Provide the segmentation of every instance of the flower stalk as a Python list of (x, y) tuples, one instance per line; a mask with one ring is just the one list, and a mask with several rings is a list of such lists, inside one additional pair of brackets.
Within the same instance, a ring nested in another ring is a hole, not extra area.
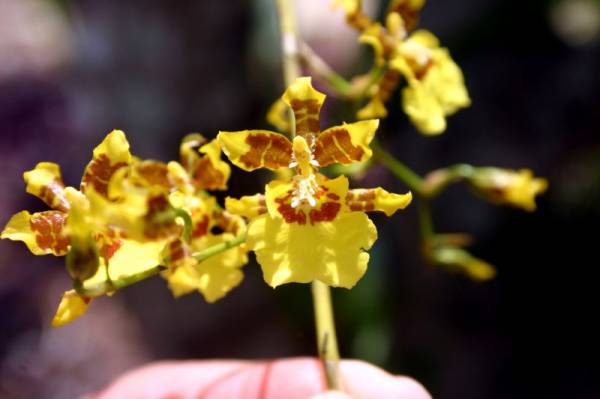
[(400, 161), (384, 149), (376, 138), (371, 142), (371, 147), (373, 151), (373, 155), (376, 160), (382, 164), (399, 179), (407, 185), (412, 190), (421, 195), (421, 189), (423, 181), (421, 177)]
[(315, 322), (317, 330), (317, 345), (320, 359), (322, 360), (324, 366), (327, 385), (330, 389), (339, 389), (338, 371), (339, 353), (336, 335), (330, 289), (326, 284), (317, 280), (312, 283), (311, 289), (313, 297), (314, 306)]
[(308, 44), (302, 42), (299, 48), (301, 61), (310, 72), (323, 79), (326, 83), (332, 92), (343, 98), (351, 98), (353, 90), (352, 84), (336, 72), (318, 55), (314, 51)]
[(73, 287), (78, 294), (83, 297), (97, 297), (116, 291), (151, 277), (167, 269), (166, 266), (158, 265), (154, 267), (141, 272), (117, 279), (110, 279), (91, 285), (84, 285), (84, 282), (77, 280), (73, 281)]
[(282, 51), (284, 80), (286, 87), (291, 85), (296, 78), (300, 76), (299, 49), (296, 21), (292, 1), (290, 0), (276, 0), (276, 4), (278, 12)]
[[(328, 389), (339, 389), (339, 353), (335, 328), (330, 290), (329, 286), (315, 279), (311, 287), (315, 317), (318, 353), (324, 368)], [(299, 52), (299, 43), (292, 0), (276, 0), (279, 19), (283, 60), (284, 79), (287, 86), (291, 85), (300, 75)], [(292, 129), (292, 139), (295, 135), (295, 120), (294, 115), (290, 110), (290, 125)]]
[(376, 138), (374, 139), (371, 146), (373, 150), (374, 158), (383, 165), (401, 181), (405, 183), (411, 190), (415, 191), (419, 200), (418, 207), (419, 226), (421, 235), (423, 242), (427, 242), (434, 234), (429, 193), (426, 190), (426, 181), (411, 169), (384, 149)]
[(301, 63), (313, 74), (321, 78), (327, 85), (332, 94), (343, 99), (352, 100), (359, 105), (368, 95), (372, 88), (381, 78), (385, 71), (385, 67), (377, 65), (373, 66), (369, 72), (363, 76), (363, 79), (350, 81), (346, 79), (337, 73), (305, 42), (301, 42), (299, 46), (299, 54)]

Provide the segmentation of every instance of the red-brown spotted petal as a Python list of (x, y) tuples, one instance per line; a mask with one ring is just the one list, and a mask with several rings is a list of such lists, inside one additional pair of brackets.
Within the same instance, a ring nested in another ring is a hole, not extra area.
[(69, 239), (64, 233), (64, 228), (66, 224), (67, 214), (59, 211), (48, 211), (31, 214), (27, 211), (23, 211), (14, 215), (10, 220), (2, 232), (0, 237), (16, 241), (23, 241), (34, 255), (40, 255), (52, 254), (56, 256), (63, 256), (68, 252), (69, 246)]
[(234, 214), (224, 210), (215, 210), (213, 213), (213, 217), (217, 227), (219, 227), (222, 231), (227, 233), (231, 233), (237, 236), (243, 233), (246, 229), (246, 224), (241, 216)]
[(346, 196), (346, 204), (351, 211), (360, 212), (364, 212), (379, 211), (383, 212), (388, 216), (394, 214), (397, 210), (402, 209), (409, 205), (412, 200), (412, 194), (409, 192), (405, 194), (400, 194), (390, 193), (379, 187), (372, 189), (355, 189), (349, 190)]
[(158, 196), (149, 197), (147, 201), (147, 213), (143, 219), (144, 226), (143, 233), (144, 237), (151, 240), (158, 239), (180, 235), (182, 228), (176, 221), (176, 215), (166, 196), (162, 195), (156, 195)]
[(257, 194), (250, 196), (244, 196), (238, 199), (237, 198), (227, 197), (225, 200), (225, 207), (230, 213), (251, 219), (267, 212), (266, 202), (264, 194)]
[(104, 260), (108, 262), (121, 247), (123, 244), (124, 233), (115, 228), (108, 226), (104, 231), (96, 233), (94, 236), (98, 249), (99, 255), (104, 258)]
[(354, 162), (364, 161), (370, 158), (372, 154), (369, 144), (373, 138), (378, 125), (378, 120), (374, 119), (333, 127), (328, 129), (321, 133), (317, 139), (314, 154), (315, 158), (321, 167), (335, 163), (347, 164)]
[(284, 136), (274, 132), (263, 130), (247, 130), (236, 132), (219, 132), (218, 139), (224, 152), (233, 164), (245, 170), (250, 171), (260, 168), (276, 169), (289, 166), (292, 158), (292, 143)]
[(123, 131), (115, 130), (106, 136), (102, 143), (94, 149), (92, 159), (85, 169), (81, 184), (81, 190), (85, 193), (88, 187), (93, 187), (96, 192), (108, 199), (108, 185), (113, 174), (119, 169), (130, 164), (132, 158), (129, 149), (129, 145)]
[(169, 173), (168, 167), (166, 163), (155, 161), (143, 161), (134, 165), (132, 173), (140, 185), (146, 186), (159, 187), (168, 191), (174, 188), (175, 185)]
[(42, 200), (53, 209), (65, 212), (69, 211), (69, 204), (64, 193), (65, 186), (62, 179), (60, 169), (57, 164), (46, 162), (41, 162), (32, 170), (25, 172), (23, 176), (26, 184), (26, 191), (31, 194), (36, 196)]
[(207, 143), (207, 139), (199, 133), (192, 133), (185, 136), (182, 140), (180, 147), (180, 163), (189, 174), (193, 170), (195, 164), (200, 157), (198, 151), (200, 147)]
[(221, 159), (221, 147), (218, 140), (215, 139), (199, 148), (199, 151), (201, 155), (198, 159), (190, 173), (193, 183), (198, 189), (211, 190), (227, 190), (227, 182), (231, 173), (231, 169), (229, 165)]
[(304, 137), (310, 145), (320, 132), (319, 112), (326, 96), (313, 88), (310, 77), (302, 77), (296, 79), (294, 83), (288, 87), (282, 98), (284, 102), (290, 106), (295, 116), (295, 135)]
[(183, 266), (189, 262), (195, 263), (194, 259), (191, 256), (191, 251), (189, 247), (183, 240), (179, 239), (174, 239), (165, 245), (165, 246), (161, 254), (164, 264), (170, 268), (175, 268)]
[(193, 133), (184, 138), (180, 147), (180, 160), (182, 165), (189, 175), (194, 185), (197, 189), (212, 190), (223, 190), (227, 189), (227, 184), (231, 171), (229, 165), (225, 162), (221, 160), (221, 150), (219, 142), (215, 139), (208, 143), (204, 137), (198, 133)]

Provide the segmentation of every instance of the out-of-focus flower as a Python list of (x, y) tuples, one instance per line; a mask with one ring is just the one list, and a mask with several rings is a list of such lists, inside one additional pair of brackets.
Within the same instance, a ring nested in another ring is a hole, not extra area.
[(402, 108), (420, 132), (429, 135), (441, 134), (446, 128), (446, 117), (470, 105), (470, 100), (461, 70), (451, 58), (447, 49), (441, 47), (437, 38), (431, 32), (419, 30), (409, 34), (418, 21), (418, 14), (424, 3), (424, 0), (398, 0), (391, 3), (387, 13), (385, 26), (371, 20), (362, 12), (359, 2), (344, 2), (344, 8), (347, 13), (348, 22), (362, 33), (358, 41), (372, 46), (375, 54), (375, 62), (383, 71), (374, 85), (370, 89), (368, 102), (356, 115), (361, 119), (378, 118), (387, 116), (385, 105), (400, 81), (399, 77), (403, 75), (408, 85), (402, 89)]
[(389, 215), (407, 206), (411, 200), (411, 193), (401, 195), (389, 193), (381, 188), (349, 190), (347, 177), (328, 178), (318, 172), (319, 167), (337, 163), (346, 164), (367, 160), (372, 154), (369, 144), (378, 126), (378, 120), (369, 120), (334, 127), (320, 131), (319, 115), (325, 96), (312, 87), (310, 78), (298, 78), (285, 92), (282, 98), (294, 113), (296, 135), (292, 142), (279, 133), (262, 130), (248, 130), (237, 132), (220, 132), (218, 137), (225, 153), (235, 165), (245, 170), (291, 168), (296, 172), (291, 180), (275, 180), (267, 184), (265, 194), (226, 200), (226, 209), (250, 219), (247, 244), (249, 249), (255, 251), (267, 283), (273, 287), (290, 282), (308, 282), (319, 280), (329, 285), (350, 288), (360, 279), (366, 270), (369, 256), (365, 251), (371, 247), (377, 237), (376, 228), (366, 215), (366, 211), (381, 211)]
[(408, 86), (402, 89), (402, 98), (403, 108), (411, 120), (422, 133), (429, 134), (439, 134), (446, 130), (446, 117), (453, 114), (460, 109), (470, 105), (470, 99), (467, 92), (461, 70), (451, 58), (447, 49), (439, 47), (439, 43), (436, 37), (429, 32), (421, 30), (415, 32), (399, 46), (397, 55), (390, 62), (390, 67), (399, 71), (408, 82)]
[(482, 195), (486, 199), (493, 203), (511, 206), (521, 208), (527, 211), (534, 211), (536, 208), (535, 197), (540, 194), (546, 191), (548, 184), (547, 180), (543, 178), (535, 178), (530, 169), (513, 170), (491, 167), (482, 167), (480, 168), (475, 168), (467, 180), (470, 185), (477, 193)]

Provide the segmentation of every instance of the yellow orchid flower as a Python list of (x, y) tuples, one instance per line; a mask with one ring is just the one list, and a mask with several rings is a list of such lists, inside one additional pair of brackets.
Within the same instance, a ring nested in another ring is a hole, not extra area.
[(94, 157), (85, 170), (81, 185), (81, 192), (71, 187), (65, 188), (61, 175), (60, 168), (57, 164), (46, 162), (39, 163), (33, 170), (23, 173), (27, 192), (36, 196), (50, 206), (53, 210), (30, 214), (26, 210), (18, 213), (12, 217), (1, 234), (1, 238), (23, 241), (34, 254), (39, 255), (52, 254), (58, 256), (66, 255), (70, 247), (70, 241), (68, 235), (64, 232), (72, 207), (68, 197), (70, 192), (71, 200), (80, 199), (77, 193), (83, 195), (93, 186), (98, 192), (106, 193), (108, 181), (116, 170), (126, 165), (129, 160), (128, 149), (124, 134), (120, 131), (113, 131), (106, 138), (94, 151)]
[[(220, 159), (221, 150), (217, 140), (208, 142), (200, 134), (191, 134), (184, 138), (180, 147), (180, 162), (137, 161), (115, 173), (108, 185), (106, 198), (93, 191), (89, 195), (93, 212), (128, 237), (136, 240), (138, 246), (146, 245), (158, 259), (156, 263), (166, 266), (167, 270), (161, 274), (167, 279), (174, 295), (178, 296), (197, 290), (203, 294), (207, 301), (212, 302), (222, 297), (241, 282), (243, 275), (240, 269), (248, 260), (243, 246), (233, 248), (199, 263), (191, 254), (216, 244), (230, 240), (246, 228), (242, 219), (231, 216), (219, 208), (214, 197), (210, 196), (205, 190), (221, 190), (226, 189), (231, 167)], [(182, 212), (189, 216), (189, 237), (183, 240), (184, 224), (179, 218)], [(212, 233), (216, 226), (222, 233)]]
[[(199, 291), (209, 303), (215, 302), (241, 283), (244, 275), (240, 269), (247, 261), (247, 251), (245, 246), (238, 246), (206, 259), (199, 263), (190, 255), (192, 251), (198, 251), (230, 240), (242, 233), (239, 229), (246, 229), (242, 220), (223, 212), (214, 219), (224, 232), (220, 234), (213, 234), (209, 232), (192, 240), (189, 246), (180, 240), (170, 243), (163, 253), (166, 258), (166, 264), (170, 265), (169, 269), (162, 274), (167, 280), (172, 293), (176, 297), (195, 291)], [(234, 223), (235, 227), (227, 225), (235, 219)]]
[(180, 162), (171, 161), (167, 164), (157, 161), (136, 161), (115, 173), (107, 186), (106, 197), (92, 189), (88, 194), (94, 213), (101, 215), (102, 219), (125, 232), (127, 236), (139, 241), (169, 240), (179, 238), (184, 226), (177, 219), (177, 209), (182, 209), (190, 215), (195, 229), (207, 224), (200, 216), (211, 212), (213, 200), (204, 190), (224, 190), (227, 186), (227, 181), (230, 175), (230, 166), (220, 159), (220, 146), (216, 140), (207, 143), (199, 133), (185, 136), (180, 147)]
[(441, 134), (446, 128), (446, 117), (470, 105), (470, 100), (461, 70), (451, 58), (447, 49), (441, 47), (437, 38), (431, 32), (420, 30), (409, 34), (417, 24), (419, 13), (424, 4), (424, 0), (395, 0), (390, 3), (386, 16), (385, 27), (376, 22), (359, 25), (351, 22), (360, 14), (360, 3), (348, 7), (347, 16), (350, 24), (354, 26), (361, 32), (359, 42), (372, 46), (375, 54), (375, 64), (384, 70), (378, 80), (371, 88), (367, 104), (357, 112), (357, 118), (364, 119), (383, 117), (387, 115), (385, 104), (399, 83), (400, 74), (406, 79), (407, 85), (402, 91), (402, 108), (420, 132), (429, 135)]
[(547, 180), (543, 178), (535, 178), (531, 170), (527, 169), (516, 170), (512, 170), (493, 167), (480, 167), (475, 169), (467, 180), (474, 190), (492, 203), (501, 204), (521, 208), (527, 211), (534, 211), (536, 208), (535, 197), (540, 194), (546, 191), (548, 184)]
[(452, 59), (447, 49), (440, 47), (437, 38), (429, 32), (422, 30), (412, 33), (408, 38), (404, 38), (406, 32), (397, 27), (399, 19), (390, 17), (399, 15), (394, 13), (388, 16), (387, 31), (378, 25), (361, 34), (360, 41), (373, 46), (376, 56), (376, 62), (381, 65), (389, 65), (389, 67), (372, 89), (369, 102), (357, 114), (360, 119), (376, 116), (382, 117), (386, 115), (384, 104), (389, 98), (399, 83), (399, 75), (403, 75), (408, 84), (402, 91), (402, 107), (414, 125), (424, 134), (432, 135), (442, 133), (446, 128), (446, 117), (470, 105), (470, 99), (464, 83), (464, 78), (460, 69)]
[[(92, 159), (84, 171), (80, 191), (64, 185), (58, 165), (44, 162), (24, 174), (27, 190), (51, 206), (52, 210), (33, 214), (23, 211), (13, 216), (3, 231), (1, 237), (24, 242), (34, 254), (67, 255), (67, 269), (73, 279), (84, 291), (103, 283), (110, 289), (111, 281), (126, 279), (163, 265), (170, 267), (164, 274), (174, 292), (180, 294), (192, 287), (203, 293), (209, 302), (221, 297), (239, 283), (243, 276), (239, 268), (247, 262), (246, 251), (242, 245), (199, 263), (188, 252), (183, 260), (174, 250), (184, 231), (183, 224), (178, 218), (185, 214), (189, 224), (188, 240), (178, 248), (189, 247), (191, 251), (198, 251), (215, 243), (227, 241), (245, 231), (245, 224), (241, 218), (229, 214), (217, 207), (215, 199), (203, 190), (226, 189), (231, 167), (220, 159), (220, 146), (216, 140), (208, 142), (198, 134), (188, 135), (180, 146), (180, 161), (167, 164), (155, 161), (142, 161), (132, 156), (124, 132), (112, 131), (94, 150)], [(74, 291), (66, 291), (53, 320), (53, 326), (61, 326), (82, 315), (92, 298), (82, 296)], [(213, 227), (218, 227), (223, 233), (212, 233)], [(182, 287), (183, 275), (186, 287)]]
[(453, 114), (460, 109), (470, 105), (470, 99), (464, 83), (463, 75), (460, 69), (451, 58), (447, 49), (439, 47), (439, 43), (436, 37), (428, 31), (421, 30), (415, 32), (406, 40), (400, 43), (393, 57), (390, 61), (390, 67), (401, 73), (406, 79), (409, 85), (402, 90), (403, 108), (413, 123), (422, 133), (432, 135), (442, 133), (446, 128), (446, 117)]
[[(106, 281), (108, 269), (112, 278), (119, 278), (156, 265), (160, 258), (160, 251), (152, 250), (146, 246), (131, 256), (131, 250), (139, 244), (120, 236), (108, 225), (91, 213), (90, 204), (87, 194), (92, 192), (108, 200), (108, 185), (113, 175), (134, 161), (129, 152), (129, 146), (123, 132), (116, 130), (109, 134), (94, 150), (92, 159), (84, 171), (80, 191), (72, 187), (65, 187), (58, 164), (44, 162), (40, 163), (32, 170), (24, 173), (26, 191), (38, 197), (53, 209), (32, 214), (26, 211), (19, 212), (10, 219), (0, 236), (1, 238), (24, 242), (34, 255), (52, 254), (56, 256), (67, 256), (67, 268), (73, 279), (82, 283), (84, 287), (91, 282)], [(64, 296), (53, 322), (54, 326), (62, 325), (82, 315), (90, 299), (80, 297), (72, 291), (67, 291)]]
[(266, 282), (273, 287), (286, 283), (319, 280), (329, 285), (352, 288), (366, 271), (369, 256), (367, 252), (377, 238), (377, 230), (365, 213), (369, 211), (382, 211), (389, 215), (407, 206), (411, 200), (411, 194), (391, 194), (380, 188), (349, 190), (347, 177), (328, 178), (317, 172), (320, 167), (336, 163), (346, 164), (368, 160), (372, 153), (369, 145), (378, 126), (378, 120), (369, 120), (337, 126), (320, 131), (319, 115), (325, 96), (312, 87), (310, 77), (298, 78), (281, 97), (294, 113), (296, 137), (291, 141), (279, 133), (263, 130), (248, 130), (236, 132), (220, 132), (218, 138), (225, 153), (234, 164), (244, 170), (290, 168), (295, 171), (291, 180), (275, 180), (267, 184), (265, 194), (226, 200), (227, 210), (250, 218), (247, 242), (248, 249), (255, 252)]
[[(193, 228), (189, 244), (180, 239), (171, 240), (164, 248), (162, 253), (163, 263), (169, 268), (161, 274), (167, 281), (172, 293), (176, 297), (196, 291), (200, 292), (209, 303), (215, 302), (241, 283), (244, 275), (240, 269), (248, 262), (246, 246), (240, 245), (198, 262), (192, 255), (193, 252), (199, 251), (217, 244), (229, 241), (235, 237), (245, 233), (246, 227), (241, 217), (233, 215), (217, 207), (215, 201), (204, 209), (198, 207), (192, 210)], [(212, 233), (216, 227), (221, 233)]]

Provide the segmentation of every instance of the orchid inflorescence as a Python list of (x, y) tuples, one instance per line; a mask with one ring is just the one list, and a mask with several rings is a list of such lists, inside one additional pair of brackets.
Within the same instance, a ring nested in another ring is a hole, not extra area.
[[(381, 119), (389, 114), (385, 104), (403, 77), (402, 108), (419, 131), (428, 135), (441, 134), (446, 128), (446, 117), (471, 104), (461, 70), (433, 34), (423, 30), (414, 31), (424, 0), (392, 0), (382, 25), (362, 12), (360, 0), (341, 0), (348, 24), (360, 32), (359, 42), (373, 46), (373, 71), (344, 85), (332, 84), (332, 93), (358, 102), (357, 122), (341, 124), (321, 130), (320, 113), (326, 96), (314, 88), (310, 77), (297, 77), (268, 113), (268, 118), (282, 133), (266, 130), (221, 131), (211, 142), (198, 133), (187, 135), (181, 143), (179, 161), (164, 162), (135, 158), (124, 133), (115, 129), (93, 151), (92, 159), (85, 168), (79, 188), (64, 185), (58, 164), (43, 162), (23, 174), (27, 192), (43, 200), (51, 210), (34, 213), (20, 211), (9, 220), (0, 237), (24, 242), (34, 255), (66, 256), (66, 267), (74, 287), (64, 293), (52, 324), (59, 327), (81, 316), (95, 297), (104, 296), (156, 274), (164, 278), (175, 297), (197, 291), (209, 302), (217, 301), (241, 283), (249, 252), (254, 252), (267, 284), (275, 288), (282, 284), (320, 282), (332, 287), (352, 288), (367, 270), (370, 249), (377, 238), (377, 229), (366, 213), (379, 211), (389, 216), (411, 204), (413, 193), (392, 194), (380, 187), (351, 189), (348, 176), (321, 173), (322, 167), (363, 163), (371, 158), (389, 168), (426, 205), (449, 185), (464, 180), (483, 200), (534, 211), (536, 195), (546, 190), (547, 182), (525, 169), (519, 171), (462, 164), (433, 171), (421, 179), (376, 143), (375, 135)], [(432, 264), (463, 272), (477, 280), (486, 280), (496, 274), (492, 266), (468, 253), (463, 247), (471, 240), (464, 234), (434, 234), (427, 205), (422, 210), (424, 256)], [(222, 153), (237, 167), (247, 172), (262, 168), (276, 172), (275, 177), (262, 192), (237, 198), (227, 197), (221, 206), (211, 192), (226, 189), (231, 170)], [(311, 69), (316, 54), (304, 51), (299, 55), (306, 66), (325, 82), (333, 82), (330, 69)]]

